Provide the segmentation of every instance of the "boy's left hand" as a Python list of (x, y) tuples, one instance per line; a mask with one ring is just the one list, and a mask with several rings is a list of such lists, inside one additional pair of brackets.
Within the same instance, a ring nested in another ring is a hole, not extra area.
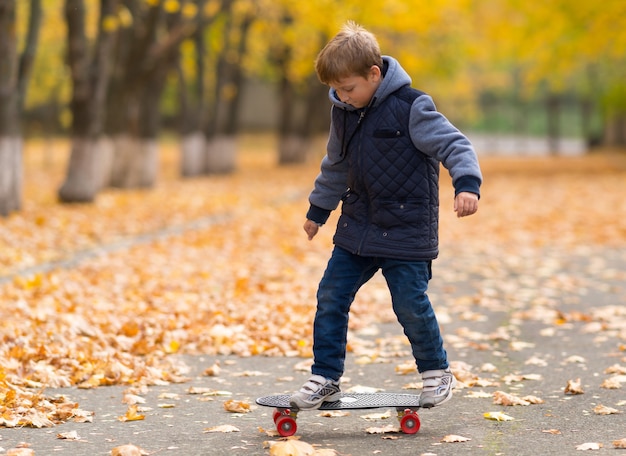
[(454, 203), (454, 210), (457, 214), (457, 217), (463, 217), (471, 215), (475, 213), (478, 209), (478, 197), (476, 194), (468, 192), (461, 192), (456, 195)]

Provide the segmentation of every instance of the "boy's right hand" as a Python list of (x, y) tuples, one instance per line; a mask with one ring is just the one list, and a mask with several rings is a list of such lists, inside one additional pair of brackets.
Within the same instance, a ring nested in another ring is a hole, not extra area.
[(307, 219), (303, 227), (308, 236), (308, 240), (312, 240), (315, 236), (317, 233), (319, 229), (319, 225), (311, 220)]

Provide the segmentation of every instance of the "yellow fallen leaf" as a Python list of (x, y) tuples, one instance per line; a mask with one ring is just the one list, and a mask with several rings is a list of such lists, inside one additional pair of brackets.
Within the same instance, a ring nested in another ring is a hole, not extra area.
[(616, 377), (610, 377), (612, 378), (605, 379), (601, 385), (600, 386), (601, 388), (608, 389), (620, 389), (622, 386), (622, 382)]
[(548, 365), (547, 361), (543, 359), (536, 356), (532, 356), (532, 357), (525, 361), (525, 365), (534, 365), (544, 367)]
[(180, 399), (180, 396), (176, 393), (171, 393), (166, 392), (159, 394), (158, 398), (161, 399), (167, 399), (176, 400)]
[(621, 414), (622, 412), (616, 409), (599, 404), (600, 405), (595, 406), (593, 410), (596, 415), (606, 415), (617, 414)]
[(218, 432), (223, 433), (240, 432), (240, 429), (234, 426), (230, 425), (219, 425), (221, 426), (216, 426), (208, 428), (206, 428), (202, 431), (205, 433), (216, 433)]
[(413, 373), (417, 371), (417, 369), (416, 365), (414, 361), (408, 361), (406, 362), (396, 366), (395, 368), (395, 372), (400, 375), (405, 375)]
[(441, 442), (446, 443), (454, 443), (470, 441), (472, 439), (470, 438), (469, 438), (457, 435), (447, 435), (442, 438)]
[(550, 429), (548, 430), (542, 430), (542, 433), (552, 434), (553, 435), (561, 435), (562, 433), (560, 430), (556, 429)]
[(49, 419), (44, 411), (40, 411), (33, 408), (31, 408), (26, 416), (22, 420), (21, 424), (27, 424), (34, 427), (39, 428), (46, 427), (50, 427), (54, 426), (54, 422)]
[(586, 359), (580, 356), (576, 355), (573, 355), (565, 359), (564, 363), (570, 364), (573, 363), (577, 363), (582, 364), (586, 363)]
[(623, 439), (613, 441), (612, 443), (615, 448), (624, 449), (626, 449), (626, 438), (621, 438)]
[(576, 447), (576, 450), (586, 451), (587, 450), (598, 450), (603, 447), (603, 443), (591, 442), (587, 442), (589, 443), (584, 443)]
[(395, 433), (399, 433), (400, 431), (399, 427), (390, 424), (385, 426), (379, 427), (370, 427), (365, 430), (369, 434), (376, 434)]
[(208, 376), (217, 376), (221, 373), (221, 368), (218, 361), (214, 365), (208, 368), (203, 371), (203, 375)]
[(136, 404), (144, 404), (146, 401), (146, 399), (140, 396), (133, 394), (125, 394), (122, 401), (123, 403), (131, 405)]
[(141, 448), (131, 444), (127, 444), (120, 446), (116, 447), (111, 450), (111, 456), (145, 456), (150, 454)]
[(199, 394), (207, 396), (229, 396), (233, 394), (228, 391), (224, 391), (216, 390), (211, 388), (203, 387), (191, 387), (187, 389), (187, 394)]
[(33, 450), (29, 448), (12, 448), (8, 450), (7, 449), (6, 456), (34, 456), (35, 454), (34, 450)]
[(515, 351), (520, 351), (527, 348), (532, 348), (536, 345), (534, 343), (530, 343), (522, 341), (511, 341), (509, 345), (512, 350)]
[(228, 400), (224, 402), (224, 409), (229, 412), (238, 413), (247, 413), (251, 411), (251, 407), (249, 403), (245, 401)]
[(372, 413), (364, 415), (360, 417), (368, 421), (374, 421), (386, 419), (390, 418), (392, 415), (390, 410), (388, 410), (388, 411), (380, 413)]
[(136, 421), (145, 419), (145, 415), (139, 413), (138, 410), (138, 406), (134, 404), (130, 406), (129, 406), (127, 411), (125, 415), (120, 417), (118, 417), (118, 420), (123, 422), (130, 421)]
[(522, 400), (526, 401), (532, 404), (542, 404), (546, 402), (542, 399), (538, 397), (531, 395), (526, 396), (522, 397)]
[(610, 368), (605, 369), (604, 373), (609, 374), (622, 374), (626, 375), (626, 367), (622, 366), (618, 364), (615, 364), (609, 367)]
[(180, 348), (181, 344), (179, 341), (177, 341), (173, 340), (168, 343), (170, 344), (164, 344), (164, 351), (169, 354), (177, 353)]
[(73, 430), (74, 431), (63, 432), (65, 433), (60, 433), (55, 436), (59, 439), (72, 440), (80, 440), (80, 438), (78, 435), (77, 431)]
[(324, 417), (334, 418), (335, 417), (342, 417), (349, 416), (350, 412), (349, 411), (341, 410), (327, 410), (319, 413), (317, 416)]
[(233, 377), (252, 377), (265, 376), (270, 374), (259, 371), (245, 371), (241, 372), (232, 374)]
[(510, 374), (503, 377), (503, 380), (507, 385), (518, 382), (521, 382), (525, 380), (531, 380), (538, 381), (542, 380), (542, 376), (539, 374)]
[(518, 397), (514, 395), (501, 391), (496, 391), (493, 395), (494, 398), (493, 403), (497, 405), (511, 406), (520, 405), (527, 406), (531, 403)]
[(269, 442), (270, 448), (269, 456), (312, 456), (315, 452), (315, 448), (309, 444), (296, 439), (289, 439), (285, 441)]
[(581, 379), (579, 378), (575, 380), (568, 380), (567, 384), (564, 391), (565, 394), (571, 394), (573, 395), (584, 394), (584, 391), (581, 384)]
[(484, 414), (485, 418), (490, 420), (501, 421), (510, 421), (514, 420), (514, 418), (505, 414), (501, 412), (488, 412)]

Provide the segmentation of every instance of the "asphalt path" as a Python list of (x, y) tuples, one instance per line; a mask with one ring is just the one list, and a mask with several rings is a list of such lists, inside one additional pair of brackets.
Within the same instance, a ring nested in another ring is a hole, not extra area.
[[(626, 437), (626, 383), (614, 390), (601, 387), (610, 366), (626, 366), (626, 253), (619, 249), (591, 249), (572, 252), (549, 252), (541, 259), (518, 259), (529, 265), (496, 271), (474, 270), (450, 284), (444, 272), (451, 259), (442, 259), (436, 265), (430, 292), (433, 302), (440, 301), (443, 328), (450, 360), (471, 370), (485, 385), (457, 389), (454, 398), (443, 406), (420, 411), (421, 428), (414, 436), (391, 431), (380, 435), (367, 430), (397, 424), (395, 417), (366, 420), (374, 413), (385, 413), (385, 409), (352, 412), (349, 416), (325, 417), (316, 412), (299, 413), (297, 437), (319, 449), (333, 450), (339, 455), (578, 455), (585, 444), (596, 444), (600, 453), (626, 454), (626, 450), (615, 450), (612, 442)], [(281, 440), (274, 432), (271, 409), (254, 405), (256, 396), (294, 392), (307, 378), (306, 360), (294, 358), (211, 356), (180, 356), (189, 367), (189, 382), (150, 387), (143, 393), (144, 420), (120, 422), (129, 407), (122, 401), (129, 388), (120, 386), (83, 390), (72, 388), (45, 391), (48, 396), (64, 395), (95, 415), (92, 423), (65, 423), (52, 428), (0, 429), (0, 455), (19, 446), (29, 447), (37, 455), (108, 455), (116, 447), (132, 443), (150, 455), (269, 455), (268, 442)], [(349, 354), (343, 390), (363, 386), (403, 392), (418, 392), (405, 387), (420, 380), (415, 373), (400, 374), (397, 368), (411, 359), (397, 323), (386, 322), (351, 333), (358, 350)], [(520, 396), (534, 395), (544, 401), (539, 404), (508, 406), (494, 404), (492, 395), (496, 390)], [(225, 411), (225, 402), (231, 400), (252, 406), (247, 414)], [(583, 394), (565, 394), (567, 382), (579, 379)], [(484, 418), (488, 412), (501, 412), (513, 418), (510, 422)], [(600, 405), (622, 411), (604, 416), (593, 411)], [(203, 375), (204, 370), (219, 363), (221, 370), (217, 376)], [(368, 348), (386, 352), (378, 358), (364, 356)], [(223, 395), (192, 394), (194, 388), (206, 389)], [(233, 432), (209, 432), (223, 425), (230, 425)], [(58, 436), (75, 431), (78, 437), (64, 440)], [(533, 269), (541, 279), (533, 282)], [(447, 443), (445, 438), (465, 441)]]

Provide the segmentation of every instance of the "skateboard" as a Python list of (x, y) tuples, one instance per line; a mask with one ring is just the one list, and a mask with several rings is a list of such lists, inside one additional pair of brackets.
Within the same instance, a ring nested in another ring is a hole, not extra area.
[[(420, 421), (417, 411), (420, 407), (420, 395), (381, 392), (379, 393), (341, 393), (339, 400), (324, 402), (317, 410), (351, 410), (383, 408), (396, 408), (401, 430), (407, 434), (413, 434), (419, 431)], [(299, 409), (291, 407), (288, 395), (261, 396), (255, 400), (258, 405), (275, 408), (273, 418), (279, 435), (286, 437), (294, 435), (297, 430), (296, 420)]]

